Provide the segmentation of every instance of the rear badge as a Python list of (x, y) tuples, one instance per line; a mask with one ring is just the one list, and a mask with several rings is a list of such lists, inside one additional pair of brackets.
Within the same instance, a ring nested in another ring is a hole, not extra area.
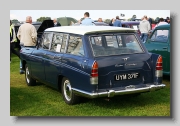
[(138, 64), (133, 63), (131, 64), (124, 64), (127, 66), (136, 66)]
[(116, 64), (115, 67), (120, 67), (124, 65)]
[(126, 60), (130, 57), (125, 57), (127, 58), (121, 58), (125, 61), (128, 61)]

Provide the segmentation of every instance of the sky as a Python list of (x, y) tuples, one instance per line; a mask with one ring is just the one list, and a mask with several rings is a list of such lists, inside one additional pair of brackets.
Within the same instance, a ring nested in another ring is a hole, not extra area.
[(94, 19), (92, 20), (97, 20), (98, 18), (107, 19), (111, 19), (117, 17), (115, 16), (120, 16), (120, 14), (125, 14), (125, 17), (119, 17), (122, 19), (127, 19), (132, 17), (132, 15), (136, 15), (138, 19), (142, 18), (145, 15), (147, 15), (147, 17), (150, 17), (155, 19), (157, 17), (161, 17), (163, 18), (170, 17), (170, 10), (10, 10), (10, 19), (16, 19), (20, 21), (25, 21), (26, 17), (27, 16), (31, 16), (33, 21), (35, 21), (40, 17), (51, 17), (51, 19), (55, 18), (64, 17), (72, 17), (78, 20), (82, 18), (85, 12), (89, 12), (90, 14), (90, 18)]

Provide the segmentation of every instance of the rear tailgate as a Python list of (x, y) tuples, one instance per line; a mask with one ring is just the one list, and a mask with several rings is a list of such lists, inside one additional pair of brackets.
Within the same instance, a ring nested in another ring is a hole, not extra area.
[(130, 85), (136, 85), (140, 84), (149, 83), (153, 80), (150, 62), (151, 62), (150, 58), (151, 56), (150, 55), (146, 53), (147, 54), (142, 53), (144, 54), (139, 54), (123, 55), (119, 56), (101, 57), (97, 57), (96, 60), (98, 64), (98, 75), (99, 73), (98, 82), (98, 88), (100, 89), (107, 88), (122, 87)]

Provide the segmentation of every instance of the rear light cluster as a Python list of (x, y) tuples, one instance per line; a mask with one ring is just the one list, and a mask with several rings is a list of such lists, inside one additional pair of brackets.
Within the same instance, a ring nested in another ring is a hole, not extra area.
[(93, 84), (98, 84), (98, 63), (95, 61), (92, 66), (91, 74), (90, 83)]
[(156, 67), (155, 76), (158, 77), (162, 77), (163, 75), (163, 60), (162, 56), (159, 56), (156, 63)]
[(156, 70), (163, 70), (163, 65), (162, 67), (163, 61), (162, 56), (159, 56), (156, 64)]
[(91, 77), (98, 77), (98, 65), (96, 61), (93, 63), (91, 74)]

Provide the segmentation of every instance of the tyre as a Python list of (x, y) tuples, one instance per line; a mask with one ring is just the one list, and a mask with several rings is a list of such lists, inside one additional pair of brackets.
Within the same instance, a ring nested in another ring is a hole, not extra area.
[(66, 103), (70, 105), (73, 105), (79, 103), (80, 99), (81, 98), (73, 93), (70, 81), (66, 78), (64, 77), (62, 80), (61, 89), (62, 95), (65, 102)]
[(29, 69), (26, 63), (25, 68), (25, 79), (28, 86), (32, 86), (36, 85), (36, 80), (35, 80), (32, 78), (31, 78)]

